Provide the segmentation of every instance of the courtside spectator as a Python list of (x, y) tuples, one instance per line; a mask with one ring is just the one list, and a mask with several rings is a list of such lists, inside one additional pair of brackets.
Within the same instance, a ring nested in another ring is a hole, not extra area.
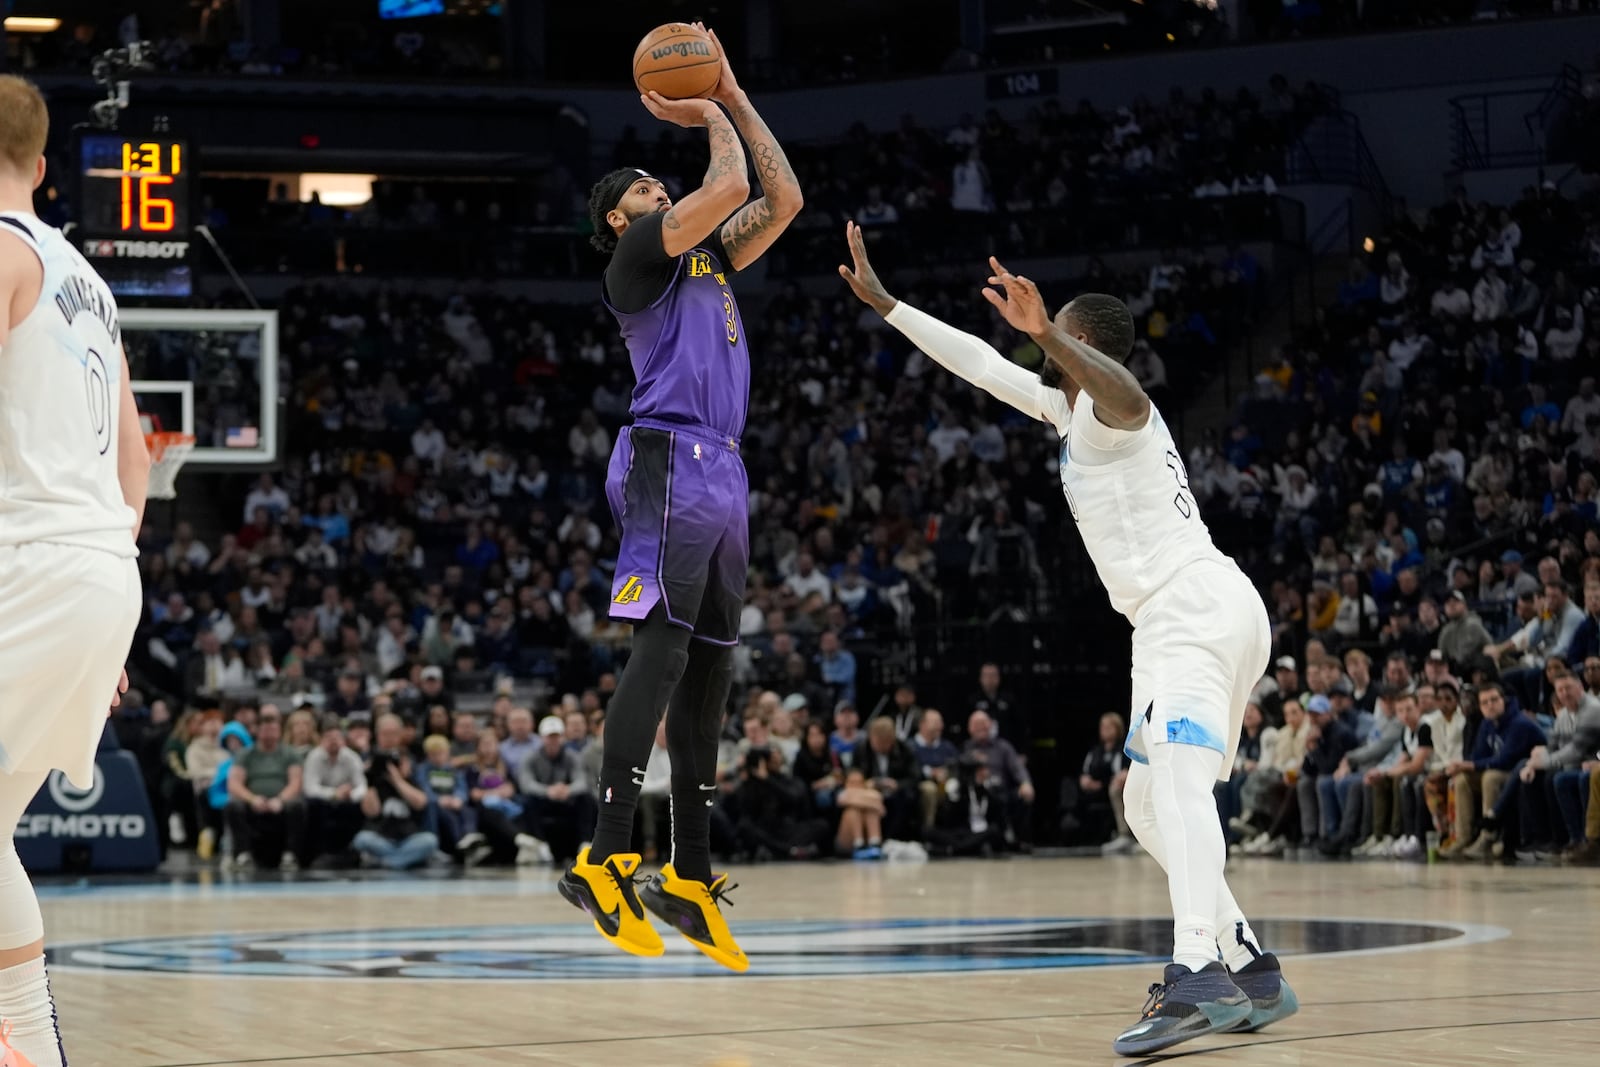
[(233, 840), (235, 865), (242, 869), (255, 864), (287, 870), (295, 869), (304, 850), (305, 809), (301, 802), (302, 768), (282, 743), (282, 714), (275, 705), (261, 707), (254, 746), (235, 756), (228, 777), (227, 823)]
[(552, 715), (542, 719), (539, 728), (539, 744), (514, 772), (524, 807), (523, 825), (530, 835), (548, 845), (554, 859), (563, 862), (577, 855), (582, 844), (591, 838), (597, 813), (592, 782), (584, 776), (580, 759), (565, 746), (566, 726), (560, 718)]
[(1000, 800), (1000, 810), (991, 813), (986, 821), (1000, 824), (1007, 844), (1031, 846), (1032, 804), (1036, 796), (1031, 777), (1015, 749), (1007, 740), (994, 736), (992, 719), (985, 711), (973, 711), (968, 720), (968, 738), (963, 755), (980, 759), (987, 765), (988, 772), (984, 787), (986, 792)]
[(361, 756), (345, 744), (344, 731), (337, 721), (326, 723), (319, 743), (307, 754), (303, 767), (303, 792), (306, 802), (307, 843), (305, 856), (313, 863), (323, 856), (336, 855), (346, 850), (363, 823), (361, 804), (368, 788), (366, 771)]
[(1108, 712), (1101, 715), (1098, 726), (1098, 742), (1085, 756), (1076, 781), (1077, 789), (1072, 814), (1086, 843), (1104, 845), (1103, 853), (1108, 855), (1132, 852), (1138, 848), (1126, 821), (1122, 791), (1126, 779), (1127, 761), (1124, 752), (1126, 726), (1119, 713)]
[(1490, 683), (1478, 691), (1478, 706), (1482, 717), (1470, 756), (1447, 766), (1446, 773), (1450, 776), (1457, 812), (1481, 813), (1476, 831), (1464, 831), (1458, 834), (1458, 840), (1440, 851), (1441, 857), (1489, 858), (1500, 836), (1500, 829), (1493, 815), (1494, 806), (1514, 767), (1545, 739), (1544, 733), (1533, 720), (1521, 712), (1509, 709), (1504, 689), (1498, 683)]
[(401, 720), (393, 714), (385, 714), (375, 724), (374, 748), (367, 765), (368, 788), (359, 805), (367, 823), (351, 842), (365, 864), (393, 870), (404, 870), (422, 866), (430, 861), (438, 850), (438, 837), (424, 829), (423, 821), (428, 804), (426, 794), (412, 782), (413, 764), (404, 744)]
[(932, 828), (946, 784), (956, 772), (960, 754), (953, 743), (944, 737), (944, 723), (942, 715), (937, 709), (923, 710), (917, 730), (910, 741), (921, 775), (917, 785), (922, 829), (925, 833)]
[(893, 722), (880, 716), (869, 723), (866, 739), (858, 744), (850, 766), (863, 772), (868, 786), (880, 793), (884, 802), (882, 830), (886, 839), (907, 841), (917, 839), (919, 766), (911, 748), (897, 737)]

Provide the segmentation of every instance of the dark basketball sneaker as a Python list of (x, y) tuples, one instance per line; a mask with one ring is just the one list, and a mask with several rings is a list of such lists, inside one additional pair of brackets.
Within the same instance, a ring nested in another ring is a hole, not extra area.
[(1140, 1056), (1159, 1051), (1196, 1037), (1229, 1031), (1252, 1013), (1251, 1000), (1236, 984), (1220, 962), (1213, 962), (1196, 973), (1182, 964), (1169, 964), (1164, 971), (1164, 981), (1150, 986), (1149, 997), (1139, 1021), (1117, 1037), (1113, 1044), (1113, 1052), (1125, 1056)]
[(633, 877), (641, 861), (637, 854), (615, 854), (601, 864), (589, 863), (589, 849), (585, 847), (558, 883), (557, 888), (563, 898), (585, 912), (593, 919), (596, 930), (609, 941), (626, 952), (642, 956), (660, 956), (664, 951), (664, 944), (646, 917), (634, 888)]
[(1251, 1000), (1251, 1012), (1247, 1018), (1234, 1026), (1230, 1032), (1253, 1032), (1296, 1013), (1299, 1007), (1297, 996), (1283, 979), (1279, 962), (1272, 953), (1263, 953), (1244, 968), (1232, 973), (1233, 981)]
[(641, 901), (654, 915), (684, 937), (705, 955), (733, 971), (742, 973), (750, 967), (748, 958), (734, 939), (719, 907), (729, 888), (726, 875), (716, 877), (710, 884), (680, 877), (669, 862), (660, 872), (645, 882), (640, 891)]

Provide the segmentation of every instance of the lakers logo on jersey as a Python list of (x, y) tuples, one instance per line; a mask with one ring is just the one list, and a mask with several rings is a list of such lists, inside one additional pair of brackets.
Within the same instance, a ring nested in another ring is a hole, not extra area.
[(613, 604), (624, 605), (639, 602), (643, 588), (642, 580), (638, 575), (628, 577), (620, 590), (613, 598)]
[[(709, 254), (701, 251), (693, 251), (688, 253), (687, 266), (688, 277), (695, 278), (714, 275), (713, 265)], [(720, 275), (717, 281), (722, 284)]]

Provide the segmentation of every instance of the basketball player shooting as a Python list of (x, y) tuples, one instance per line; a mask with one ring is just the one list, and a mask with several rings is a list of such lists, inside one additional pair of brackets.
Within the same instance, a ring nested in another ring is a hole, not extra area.
[(1264, 953), (1223, 878), (1225, 846), (1211, 788), (1230, 776), (1248, 695), (1263, 674), (1270, 654), (1269, 624), (1263, 603), (1243, 572), (1215, 546), (1197, 510), (1179, 452), (1165, 423), (1125, 364), (1134, 343), (1133, 317), (1122, 301), (1102, 294), (1080, 294), (1050, 319), (1036, 285), (992, 260), (986, 298), (1012, 326), (1029, 335), (1046, 355), (1037, 376), (1006, 360), (991, 345), (890, 297), (868, 260), (859, 227), (850, 222), (846, 234), (855, 267), (838, 269), (856, 295), (936, 362), (1032, 418), (1052, 424), (1061, 437), (1060, 476), (1071, 513), (1113, 605), (1132, 622), (1132, 724), (1125, 748), (1132, 761), (1125, 792), (1127, 819), (1138, 840), (1166, 871), (1175, 919), (1174, 961), (1154, 986), (1140, 1019), (1113, 1042), (1117, 1054), (1141, 1056), (1207, 1033), (1256, 1030), (1296, 1012), (1298, 1005), (1272, 954)]
[(135, 545), (150, 469), (120, 339), (116, 304), (109, 288), (59, 231), (44, 224), (32, 212), (33, 192), (44, 179), (48, 114), (37, 88), (15, 76), (0, 76), (0, 472), (0, 730), (0, 989), (0, 1063), (10, 1067), (63, 1067), (65, 1060), (43, 957), (43, 923), (37, 900), (15, 850), (14, 833), (26, 808), (52, 769), (60, 769), (81, 790), (93, 786), (97, 748), (109, 707), (126, 688), (126, 676), (119, 679), (142, 607)]
[[(634, 623), (631, 655), (608, 709), (605, 752), (597, 790), (600, 803), (596, 834), (558, 884), (563, 897), (591, 915), (599, 932), (619, 948), (638, 955), (660, 955), (663, 943), (640, 909), (642, 904), (712, 959), (737, 972), (749, 966), (718, 908), (727, 879), (710, 871), (709, 829), (718, 741), (729, 691), (748, 564), (748, 483), (738, 448), (747, 413), (750, 366), (745, 332), (729, 282), (733, 273), (750, 265), (768, 249), (801, 209), (801, 191), (784, 152), (739, 87), (724, 55), (720, 80), (709, 99), (669, 100), (652, 92), (641, 100), (656, 118), (708, 132), (711, 160), (700, 187), (674, 204), (662, 182), (637, 168), (614, 171), (594, 185), (590, 199), (596, 246), (611, 256), (602, 284), (604, 303), (616, 318), (636, 372), (631, 425), (620, 431), (605, 486), (622, 541), (612, 592), (611, 616)], [(633, 878), (642, 861), (631, 848), (634, 813), (657, 726), (667, 706), (667, 740), (671, 766), (672, 856), (661, 872), (635, 891)], [(747, 166), (740, 134), (751, 148), (764, 195), (748, 204)]]

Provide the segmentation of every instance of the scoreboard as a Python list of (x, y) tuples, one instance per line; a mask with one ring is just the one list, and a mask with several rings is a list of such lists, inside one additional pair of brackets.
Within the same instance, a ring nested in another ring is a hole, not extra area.
[(195, 163), (187, 141), (165, 136), (126, 135), (113, 132), (87, 131), (79, 133), (76, 146), (80, 247), (119, 297), (187, 298), (193, 291), (193, 277), (189, 254), (192, 229), (191, 177)]

